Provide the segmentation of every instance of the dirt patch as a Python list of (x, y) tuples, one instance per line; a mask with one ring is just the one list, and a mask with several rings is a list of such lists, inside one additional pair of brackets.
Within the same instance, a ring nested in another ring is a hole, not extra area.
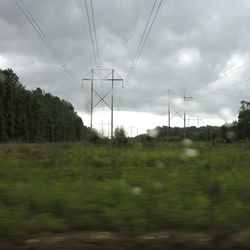
[(61, 234), (43, 234), (36, 238), (20, 239), (0, 239), (0, 249), (3, 250), (80, 250), (84, 249), (95, 250), (99, 249), (110, 250), (138, 250), (143, 249), (147, 250), (151, 249), (160, 250), (192, 250), (190, 249), (209, 250), (211, 249), (216, 250), (250, 249), (250, 230), (225, 236), (220, 236), (207, 233), (196, 233), (174, 232), (160, 232), (134, 236), (124, 235), (107, 232), (85, 232)]

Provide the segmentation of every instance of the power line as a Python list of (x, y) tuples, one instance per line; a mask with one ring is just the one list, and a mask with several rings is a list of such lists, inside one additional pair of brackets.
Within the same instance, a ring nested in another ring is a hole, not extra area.
[[(223, 97), (227, 96), (225, 97), (236, 96), (242, 93), (244, 93), (250, 91), (250, 88), (242, 90), (241, 90), (237, 92), (236, 93), (233, 89), (233, 93), (232, 91), (228, 94), (227, 95), (223, 94), (217, 95), (217, 97), (221, 97), (219, 96)], [(208, 99), (203, 100), (199, 101), (201, 103), (211, 101)], [(213, 98), (215, 97), (213, 96), (212, 96)]]
[(47, 48), (50, 52), (56, 59), (60, 65), (61, 67), (63, 64), (59, 58), (58, 60), (58, 58), (54, 53), (54, 52), (51, 47), (50, 44), (48, 44), (46, 39), (42, 34), (39, 28), (40, 27), (38, 27), (32, 21), (33, 20), (35, 20), (27, 14), (27, 10), (21, 3), (16, 0), (13, 1), (15, 1), (17, 5), (25, 16), (30, 23), (41, 39), (44, 43)]
[(98, 63), (99, 68), (101, 66), (100, 63), (100, 56), (99, 49), (97, 41), (97, 36), (96, 31), (95, 20), (94, 11), (93, 4), (92, 0), (90, 0), (91, 9), (92, 15), (92, 19), (93, 25), (94, 35), (96, 48)]
[(227, 72), (221, 76), (216, 79), (212, 81), (211, 81), (206, 82), (200, 85), (203, 85), (194, 89), (196, 91), (206, 87), (207, 86), (221, 79), (222, 79), (227, 76), (237, 71), (246, 66), (250, 64), (250, 61), (247, 62)]
[(155, 0), (151, 9), (150, 14), (148, 18), (147, 22), (142, 35), (137, 48), (133, 59), (131, 65), (131, 67), (130, 67), (128, 75), (129, 75), (132, 70), (132, 68), (136, 59), (141, 45), (143, 41), (143, 39), (144, 37), (149, 24), (149, 22), (153, 13), (153, 11), (154, 11), (157, 0)]
[(195, 99), (199, 99), (209, 95), (217, 92), (220, 91), (228, 89), (230, 87), (235, 86), (233, 85), (238, 85), (244, 83), (248, 81), (250, 81), (250, 77), (249, 79), (242, 80), (242, 81), (231, 84), (226, 87), (212, 91), (203, 95), (202, 95), (195, 97)]
[[(96, 51), (95, 44), (93, 36), (93, 32), (91, 24), (90, 17), (89, 13), (87, 0), (85, 0), (85, 7), (88, 23), (90, 35), (92, 47), (94, 57), (96, 64), (97, 67), (100, 67), (98, 59), (98, 56)], [(92, 17), (93, 19), (93, 16)]]
[(64, 61), (62, 57), (58, 54), (56, 50), (50, 42), (49, 40), (31, 13), (21, 2), (22, 1), (14, 0), (16, 4), (21, 11), (32, 26), (33, 28), (39, 36), (51, 54), (56, 60), (58, 63), (65, 71), (70, 77), (70, 78), (78, 84), (78, 82), (73, 74), (67, 66)]
[[(128, 79), (130, 78), (133, 70), (134, 70), (138, 60), (140, 57), (146, 42), (150, 33), (154, 23), (157, 15), (161, 6), (163, 0), (160, 0), (159, 4), (158, 5), (157, 9), (155, 13), (152, 21), (147, 32), (147, 34), (146, 31), (147, 29), (151, 18), (154, 10), (155, 8), (156, 0), (155, 0), (153, 5), (147, 22), (141, 39), (138, 46), (137, 50), (131, 65), (129, 71), (127, 78)], [(146, 35), (144, 34), (146, 33)]]
[(24, 9), (28, 14), (34, 23), (41, 35), (41, 37), (43, 37), (45, 41), (49, 46), (49, 47), (52, 51), (53, 55), (54, 54), (58, 61), (61, 65), (61, 66), (65, 65), (65, 64), (62, 58), (56, 51), (52, 45), (49, 41), (47, 37), (43, 31), (40, 27), (39, 25), (29, 10), (23, 5), (22, 5)]
[(147, 33), (141, 48), (136, 60), (134, 65), (133, 67), (135, 67), (135, 65), (136, 65), (139, 58), (145, 45), (147, 39), (149, 35), (149, 33), (150, 33), (154, 23), (157, 15), (161, 6), (163, 0), (161, 0), (159, 4), (155, 14), (153, 20)]

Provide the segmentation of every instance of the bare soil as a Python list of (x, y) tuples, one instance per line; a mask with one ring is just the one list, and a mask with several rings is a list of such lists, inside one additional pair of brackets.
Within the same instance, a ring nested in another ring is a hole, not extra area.
[(246, 231), (228, 235), (217, 235), (210, 233), (196, 233), (174, 232), (160, 232), (133, 236), (118, 234), (107, 232), (84, 232), (61, 234), (44, 234), (37, 237), (32, 237), (25, 239), (11, 239), (13, 238), (5, 239), (0, 239), (0, 249), (3, 250), (80, 250), (84, 249), (95, 250), (99, 249), (110, 250), (138, 250), (143, 249), (147, 250), (152, 249), (163, 250), (192, 250), (190, 249), (209, 250), (211, 249), (216, 250), (237, 250), (250, 249), (250, 231)]

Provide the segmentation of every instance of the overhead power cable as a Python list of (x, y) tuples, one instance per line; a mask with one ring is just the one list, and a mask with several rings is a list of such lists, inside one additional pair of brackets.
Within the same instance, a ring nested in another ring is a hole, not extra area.
[(155, 0), (151, 9), (150, 14), (148, 18), (147, 22), (142, 35), (137, 48), (133, 59), (131, 65), (131, 67), (130, 67), (128, 75), (130, 74), (131, 71), (132, 73), (132, 68), (135, 62), (139, 52), (141, 45), (143, 42), (144, 37), (149, 24), (149, 22), (153, 13), (153, 11), (154, 11), (157, 0)]
[[(230, 92), (225, 94), (226, 93), (222, 94), (223, 93), (216, 95), (217, 100), (220, 97), (227, 97), (236, 96), (240, 94), (245, 93), (249, 91), (250, 91), (249, 87), (248, 89), (243, 89), (236, 92), (234, 91), (236, 90), (231, 90)], [(214, 96), (207, 96), (207, 99), (203, 99), (200, 101), (199, 99), (199, 103), (201, 103), (211, 101), (211, 99), (212, 97), (214, 101)]]
[(68, 75), (72, 80), (78, 84), (80, 82), (78, 82), (73, 74), (67, 66), (65, 62), (61, 56), (59, 55), (54, 47), (50, 42), (48, 38), (43, 31), (31, 13), (21, 2), (22, 1), (14, 0), (16, 4), (21, 11), (29, 22), (47, 48), (51, 54), (55, 59), (58, 63)]
[[(94, 58), (96, 65), (97, 68), (100, 68), (100, 59), (98, 46), (96, 33), (95, 22), (94, 16), (93, 5), (92, 1), (90, 1), (91, 11), (92, 15), (92, 24), (90, 18), (88, 3), (87, 0), (85, 0), (85, 8), (88, 22), (89, 30), (91, 41)], [(93, 24), (93, 29), (92, 27)]]
[(100, 56), (98, 44), (97, 40), (97, 36), (96, 29), (95, 20), (94, 9), (92, 0), (90, 0), (91, 9), (92, 17), (93, 26), (94, 34), (96, 48), (98, 63), (99, 68), (100, 66)]
[(237, 85), (250, 81), (250, 78), (243, 80), (229, 85), (223, 88), (217, 89), (208, 93), (206, 93), (206, 94), (195, 97), (195, 99), (199, 99), (205, 97), (209, 95), (217, 92), (220, 91), (228, 89), (228, 88), (233, 86), (236, 85)]
[[(152, 28), (158, 13), (161, 6), (163, 0), (160, 0), (160, 1), (156, 10), (154, 14), (153, 19), (152, 18), (153, 13), (156, 7), (157, 0), (155, 0), (152, 7), (145, 27), (143, 33), (136, 51), (135, 55), (133, 59), (128, 73), (127, 80), (128, 81), (131, 76), (132, 73), (142, 53), (142, 52), (147, 40)], [(151, 24), (150, 22), (151, 20)]]
[(193, 90), (197, 91), (208, 86), (208, 85), (212, 85), (210, 84), (214, 83), (219, 80), (222, 79), (227, 76), (237, 71), (246, 66), (250, 64), (250, 61), (247, 62), (227, 72), (221, 76), (214, 80), (206, 82), (202, 84), (200, 84), (202, 85), (198, 87)]

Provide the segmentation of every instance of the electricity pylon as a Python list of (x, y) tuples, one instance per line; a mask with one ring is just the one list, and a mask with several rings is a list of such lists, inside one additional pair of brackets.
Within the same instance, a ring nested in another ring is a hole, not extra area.
[[(167, 130), (168, 134), (168, 140), (170, 137), (170, 132), (171, 124), (171, 120), (177, 115), (182, 119), (184, 119), (182, 115), (174, 108), (171, 102), (170, 92), (171, 93), (170, 89), (169, 88), (168, 91), (168, 132)], [(172, 113), (172, 117), (171, 115)]]
[[(91, 83), (91, 90), (90, 94), (91, 98), (90, 113), (91, 118), (90, 119), (90, 126), (92, 129), (93, 125), (93, 112), (95, 108), (96, 108), (98, 104), (102, 103), (110, 109), (111, 113), (111, 138), (113, 138), (113, 122), (114, 114), (113, 116), (114, 106), (114, 86), (115, 82), (119, 81), (122, 82), (122, 88), (124, 87), (123, 84), (123, 80), (117, 73), (116, 74), (114, 69), (104, 69), (99, 68), (95, 69), (91, 69), (91, 71), (81, 80), (86, 81), (90, 81)], [(111, 84), (111, 88), (103, 95), (99, 94), (97, 90), (96, 91), (94, 83), (98, 80), (99, 81), (107, 81)], [(110, 93), (111, 100), (111, 104), (108, 103), (105, 98), (109, 95)], [(96, 95), (99, 100), (94, 104), (94, 94)], [(107, 72), (108, 70), (109, 74), (105, 73), (105, 77), (102, 77), (102, 71)], [(97, 70), (100, 74), (101, 75), (96, 74)], [(87, 78), (90, 74), (91, 72), (91, 77)], [(117, 78), (114, 77), (116, 76)]]

